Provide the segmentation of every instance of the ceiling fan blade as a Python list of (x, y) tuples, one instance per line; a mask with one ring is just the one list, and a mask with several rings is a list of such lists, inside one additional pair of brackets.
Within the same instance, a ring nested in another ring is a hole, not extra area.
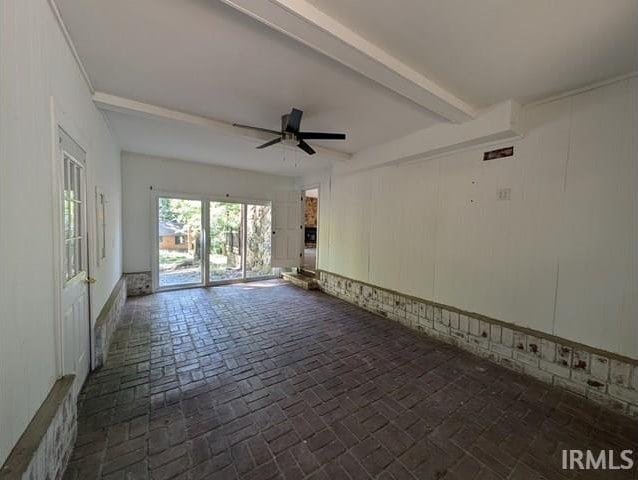
[(276, 138), (263, 144), (256, 147), (258, 149), (262, 149), (275, 144), (281, 142), (281, 137), (277, 137), (279, 138)]
[(253, 130), (258, 131), (275, 134), (275, 135), (279, 135), (282, 133), (281, 132), (273, 130), (257, 127), (239, 124), (234, 123), (233, 126), (236, 127), (240, 128)]
[(288, 115), (285, 130), (287, 132), (295, 133), (299, 132), (300, 124), (302, 117), (304, 111), (294, 108), (293, 107), (291, 113)]
[(340, 133), (315, 132), (299, 132), (298, 135), (299, 138), (308, 139), (336, 140), (346, 140), (346, 134)]
[(316, 153), (314, 149), (302, 139), (299, 139), (298, 147), (305, 151), (307, 154), (312, 155)]

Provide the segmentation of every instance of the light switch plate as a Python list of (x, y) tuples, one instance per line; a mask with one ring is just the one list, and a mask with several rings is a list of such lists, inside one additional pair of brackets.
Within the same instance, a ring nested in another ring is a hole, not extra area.
[(499, 188), (497, 191), (497, 200), (502, 201), (506, 201), (511, 200), (511, 188)]

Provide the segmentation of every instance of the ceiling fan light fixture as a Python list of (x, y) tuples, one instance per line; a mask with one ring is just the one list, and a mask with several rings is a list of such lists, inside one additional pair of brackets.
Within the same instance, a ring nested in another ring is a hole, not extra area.
[(280, 132), (259, 127), (255, 127), (239, 124), (233, 124), (234, 126), (279, 135), (274, 139), (269, 141), (256, 147), (258, 149), (262, 149), (276, 144), (281, 143), (283, 147), (296, 147), (302, 150), (309, 155), (314, 155), (316, 152), (305, 140), (346, 140), (346, 133), (312, 132), (300, 131), (300, 123), (304, 112), (294, 107), (289, 114), (282, 115), (281, 122), (282, 127)]
[(298, 144), (298, 140), (294, 134), (293, 133), (283, 132), (282, 134), (282, 138), (281, 143), (287, 146), (295, 146)]

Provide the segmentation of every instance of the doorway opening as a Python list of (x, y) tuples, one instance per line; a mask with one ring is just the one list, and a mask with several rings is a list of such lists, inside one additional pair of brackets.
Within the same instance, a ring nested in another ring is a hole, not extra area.
[(81, 387), (90, 369), (91, 348), (90, 315), (90, 300), (89, 283), (95, 281), (89, 277), (89, 251), (86, 195), (86, 152), (59, 126), (58, 131), (59, 155), (59, 164), (55, 167), (59, 172), (59, 213), (61, 260), (60, 278), (61, 290), (61, 314), (59, 330), (60, 375), (75, 374), (78, 380), (75, 384), (77, 391)]
[(206, 198), (188, 198), (159, 195), (157, 199), (157, 254), (155, 284), (158, 290), (238, 282), (274, 277), (271, 261), (271, 204), (267, 202), (216, 201)]
[(318, 224), (318, 212), (319, 188), (315, 188), (305, 189), (304, 194), (304, 246), (302, 262), (302, 271), (315, 275), (317, 267), (317, 252), (319, 235)]

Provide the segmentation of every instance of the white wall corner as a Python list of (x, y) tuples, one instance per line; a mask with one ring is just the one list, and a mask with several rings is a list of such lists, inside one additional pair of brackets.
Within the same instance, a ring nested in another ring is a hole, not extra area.
[(519, 121), (521, 108), (519, 104), (511, 99), (483, 110), (476, 118), (462, 124), (441, 123), (418, 131), (392, 141), (365, 149), (355, 154), (350, 161), (335, 165), (334, 170), (335, 175), (342, 175), (370, 169), (419, 159), (423, 159), (483, 144), (511, 139), (520, 138), (523, 134), (522, 122)]

